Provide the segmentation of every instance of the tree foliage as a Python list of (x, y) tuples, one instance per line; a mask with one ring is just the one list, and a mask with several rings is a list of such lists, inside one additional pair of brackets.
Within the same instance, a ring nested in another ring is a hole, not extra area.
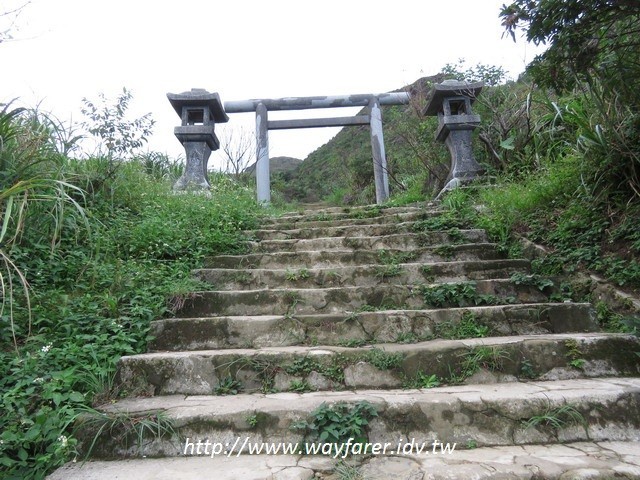
[(515, 42), (517, 30), (524, 30), (526, 39), (537, 44), (549, 44), (548, 49), (534, 60), (529, 68), (538, 83), (562, 90), (575, 86), (577, 81), (583, 80), (590, 81), (595, 78), (615, 81), (617, 88), (623, 87), (625, 82), (633, 82), (640, 67), (640, 3), (636, 0), (517, 0), (508, 5), (504, 5), (500, 14), (505, 31)]
[(448, 63), (443, 67), (441, 72), (447, 78), (453, 78), (458, 80), (471, 82), (482, 81), (487, 86), (496, 86), (505, 82), (508, 74), (502, 66), (483, 64), (479, 64), (472, 66), (468, 66), (464, 58), (459, 58), (456, 64)]
[(236, 129), (230, 128), (226, 128), (221, 136), (220, 147), (224, 163), (223, 170), (238, 177), (255, 161), (256, 153), (256, 142), (254, 133), (242, 128)]
[(8, 5), (6, 1), (0, 10), (0, 43), (6, 42), (14, 39), (13, 32), (17, 30), (17, 26), (16, 26), (18, 18), (26, 6), (32, 2), (28, 1), (20, 2), (12, 6)]
[(107, 153), (110, 158), (117, 158), (131, 153), (144, 145), (151, 134), (155, 122), (148, 113), (131, 121), (125, 118), (133, 94), (124, 87), (113, 105), (101, 92), (98, 102), (91, 101), (86, 98), (82, 98), (83, 106), (81, 111), (87, 118), (84, 125), (90, 133), (101, 141), (107, 149)]
[(529, 65), (528, 71), (539, 86), (554, 88), (560, 95), (568, 95), (563, 104), (557, 103), (555, 127), (561, 126), (564, 138), (574, 143), (576, 152), (583, 160), (582, 175), (585, 187), (596, 197), (607, 202), (625, 203), (640, 198), (640, 92), (637, 87), (637, 79), (640, 75), (640, 3), (636, 0), (517, 0), (503, 7), (500, 14), (505, 31), (515, 40), (515, 32), (524, 28), (526, 39), (537, 44), (549, 44), (548, 49)]

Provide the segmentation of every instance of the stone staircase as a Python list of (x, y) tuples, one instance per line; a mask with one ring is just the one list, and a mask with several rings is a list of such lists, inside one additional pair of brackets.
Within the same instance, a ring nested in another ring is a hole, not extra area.
[[(555, 283), (529, 275), (529, 261), (503, 259), (481, 230), (427, 230), (418, 228), (440, 212), (417, 207), (394, 208), (365, 207), (352, 209), (328, 208), (267, 220), (262, 229), (252, 232), (251, 254), (211, 257), (208, 267), (194, 274), (211, 287), (186, 299), (177, 317), (153, 322), (150, 353), (121, 358), (117, 381), (127, 397), (103, 408), (115, 422), (99, 424), (85, 421), (83, 449), (95, 441), (90, 462), (65, 466), (50, 478), (223, 479), (325, 479), (582, 478), (640, 478), (640, 344), (635, 336), (600, 332), (589, 304), (567, 302)], [(370, 455), (349, 457), (346, 464), (331, 455), (249, 454), (249, 446), (289, 442), (294, 445), (321, 435), (320, 415), (347, 417), (367, 431)]]

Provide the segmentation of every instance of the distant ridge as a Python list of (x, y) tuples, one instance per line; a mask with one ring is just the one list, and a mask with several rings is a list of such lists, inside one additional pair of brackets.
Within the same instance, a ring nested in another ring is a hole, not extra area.
[[(287, 173), (296, 170), (303, 161), (299, 159), (293, 157), (281, 156), (270, 158), (270, 174), (279, 173)], [(245, 169), (243, 173), (248, 173), (252, 174), (255, 172), (256, 166), (255, 162)]]

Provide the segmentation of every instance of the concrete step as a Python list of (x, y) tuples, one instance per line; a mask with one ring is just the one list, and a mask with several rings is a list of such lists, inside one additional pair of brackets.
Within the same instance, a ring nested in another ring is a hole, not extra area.
[[(104, 416), (82, 417), (79, 424), (80, 452), (95, 440), (92, 456), (99, 457), (183, 456), (186, 449), (191, 454), (189, 445), (207, 441), (232, 446), (246, 442), (304, 442), (306, 428), (293, 428), (302, 421), (313, 427), (319, 407), (344, 403), (344, 414), (348, 415), (350, 407), (360, 404), (360, 411), (366, 411), (368, 441), (397, 445), (399, 440), (420, 442), (437, 440), (442, 443), (483, 447), (536, 444), (545, 445), (570, 442), (640, 441), (640, 378), (597, 378), (559, 381), (456, 386), (419, 390), (359, 391), (261, 394), (226, 396), (189, 396), (179, 395), (124, 399), (103, 407)], [(162, 420), (172, 426), (155, 434), (152, 428), (142, 432), (142, 442), (135, 442), (135, 432), (124, 430), (124, 425), (140, 425), (143, 418), (157, 420), (160, 411)], [(105, 424), (112, 425), (98, 433)], [(114, 419), (125, 419), (118, 424)]]
[(405, 222), (422, 220), (436, 215), (437, 213), (426, 211), (411, 211), (392, 214), (382, 214), (378, 216), (365, 216), (362, 218), (354, 218), (348, 215), (336, 216), (327, 215), (309, 216), (303, 216), (299, 218), (286, 217), (263, 222), (266, 229), (275, 228), (284, 230), (332, 227), (347, 225), (393, 224)]
[(324, 268), (352, 265), (368, 265), (384, 263), (407, 263), (411, 262), (422, 263), (453, 261), (470, 261), (499, 259), (503, 257), (497, 252), (495, 243), (474, 243), (473, 244), (445, 245), (415, 248), (409, 251), (398, 249), (358, 250), (309, 251), (295, 252), (259, 253), (240, 255), (221, 255), (209, 258), (205, 263), (205, 268), (224, 268), (235, 269), (258, 268)]
[(477, 338), (457, 340), (435, 340), (411, 344), (380, 344), (375, 347), (353, 348), (329, 346), (311, 347), (303, 346), (151, 353), (121, 357), (118, 368), (117, 384), (130, 394), (145, 396), (178, 394), (193, 395), (227, 394), (231, 389), (248, 393), (270, 391), (313, 391), (355, 389), (418, 388), (440, 384), (472, 384), (526, 381), (534, 379), (549, 380), (603, 376), (627, 376), (640, 374), (640, 366), (634, 354), (640, 350), (640, 340), (632, 335), (597, 333), (573, 333)]
[[(272, 218), (279, 218), (291, 216), (297, 217), (302, 216), (311, 216), (321, 214), (354, 214), (358, 215), (361, 211), (369, 215), (372, 212), (382, 212), (395, 213), (411, 211), (418, 211), (427, 209), (425, 204), (415, 204), (396, 207), (391, 207), (383, 205), (372, 204), (366, 205), (342, 206), (335, 206), (316, 204), (302, 204), (298, 209), (286, 212), (279, 216), (275, 216)], [(430, 206), (429, 210), (434, 210)]]
[(548, 302), (553, 289), (545, 293), (532, 285), (518, 285), (507, 279), (491, 279), (472, 282), (449, 283), (414, 285), (389, 285), (295, 289), (290, 288), (228, 291), (208, 291), (194, 292), (189, 298), (185, 299), (182, 308), (176, 313), (177, 317), (234, 316), (249, 315), (288, 315), (351, 312), (364, 309), (406, 309), (410, 310), (439, 307), (462, 307), (466, 306)]
[(251, 251), (257, 253), (313, 251), (343, 250), (356, 250), (363, 249), (368, 250), (393, 249), (406, 251), (422, 247), (447, 244), (448, 245), (478, 243), (488, 243), (487, 234), (482, 230), (454, 230), (449, 232), (411, 233), (402, 233), (379, 236), (365, 236), (333, 237), (306, 239), (274, 240), (265, 240), (258, 242), (249, 242)]
[(457, 282), (511, 277), (515, 272), (527, 272), (531, 263), (527, 260), (500, 260), (461, 261), (455, 262), (385, 264), (327, 268), (247, 269), (199, 269), (194, 271), (194, 277), (218, 290), (252, 290), (266, 288), (323, 288), (345, 286), (372, 286), (382, 284), (414, 284), (440, 282)]
[(459, 338), (463, 336), (488, 336), (578, 332), (592, 332), (598, 329), (594, 312), (590, 304), (556, 303), (504, 305), (428, 310), (398, 310), (286, 316), (254, 316), (162, 319), (151, 323), (151, 334), (153, 338), (148, 346), (151, 351), (180, 351), (237, 348), (253, 348), (301, 345), (351, 345), (395, 342), (412, 343), (431, 338)]
[(283, 230), (285, 229), (263, 229), (248, 231), (246, 233), (249, 237), (259, 241), (264, 240), (310, 239), (315, 238), (340, 237), (367, 236), (377, 236), (404, 233), (414, 233), (414, 228), (415, 222), (402, 222), (394, 224), (375, 224), (332, 226), (298, 229)]
[(424, 213), (433, 214), (439, 210), (431, 208), (429, 209), (418, 207), (385, 207), (373, 205), (362, 207), (331, 207), (313, 210), (304, 210), (301, 212), (289, 212), (282, 215), (265, 219), (263, 224), (268, 225), (276, 225), (281, 223), (308, 222), (354, 219), (355, 220), (416, 213)]
[(440, 480), (463, 479), (490, 480), (533, 480), (546, 479), (577, 480), (640, 479), (640, 441), (575, 442), (562, 445), (531, 445), (484, 447), (466, 450), (450, 444), (450, 453), (443, 452), (432, 440), (426, 442), (428, 448), (420, 454), (402, 452), (406, 445), (411, 445), (411, 440), (406, 440), (398, 450), (397, 444), (389, 447), (386, 455), (375, 455), (362, 460), (348, 459), (345, 465), (340, 464), (340, 457), (335, 454), (322, 456), (274, 455), (244, 455), (238, 456), (222, 453), (215, 455), (205, 455), (203, 446), (199, 455), (184, 457), (134, 459), (114, 461), (91, 461), (84, 463), (68, 463), (47, 478), (51, 480), (107, 480), (133, 478), (137, 480), (199, 480), (210, 478), (213, 471), (217, 480), (310, 480), (316, 478), (349, 478), (339, 476), (340, 472), (351, 473), (353, 479), (382, 480), (395, 479), (404, 480), (419, 479)]

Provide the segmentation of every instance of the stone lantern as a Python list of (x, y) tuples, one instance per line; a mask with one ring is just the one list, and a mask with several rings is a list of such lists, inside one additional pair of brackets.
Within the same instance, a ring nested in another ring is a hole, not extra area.
[(207, 178), (207, 165), (211, 152), (219, 148), (219, 141), (214, 132), (215, 123), (226, 123), (229, 119), (224, 110), (220, 97), (217, 93), (210, 93), (203, 89), (190, 89), (192, 90), (178, 94), (167, 93), (169, 101), (181, 119), (181, 126), (175, 127), (174, 133), (185, 149), (186, 155), (186, 166), (183, 174), (175, 183), (174, 190), (208, 189), (210, 185)]
[(455, 80), (446, 80), (440, 84), (436, 84), (432, 90), (430, 100), (425, 110), (425, 115), (438, 116), (439, 124), (435, 139), (445, 143), (451, 154), (451, 169), (445, 183), (444, 191), (449, 190), (475, 178), (483, 173), (483, 169), (474, 158), (472, 148), (472, 132), (480, 123), (480, 116), (472, 113), (471, 105), (480, 93), (483, 86), (483, 82), (472, 83)]

